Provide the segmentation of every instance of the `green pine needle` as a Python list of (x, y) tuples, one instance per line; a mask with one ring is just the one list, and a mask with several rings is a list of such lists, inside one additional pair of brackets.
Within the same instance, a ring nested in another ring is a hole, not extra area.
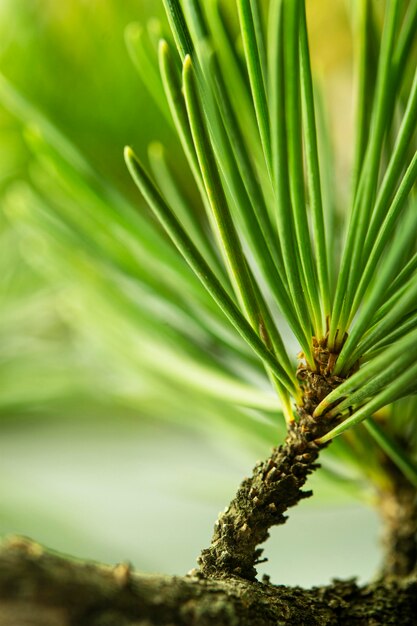
[[(338, 420), (338, 424), (320, 440), (322, 444), (349, 430), (349, 435), (329, 448), (329, 457), (349, 464), (360, 458), (366, 445), (370, 445), (370, 474), (378, 477), (378, 450), (382, 450), (415, 485), (416, 471), (408, 453), (399, 444), (405, 427), (396, 416), (397, 401), (416, 393), (417, 303), (416, 190), (417, 168), (416, 136), (417, 109), (416, 34), (417, 3), (386, 2), (381, 8), (381, 23), (371, 1), (359, 0), (352, 7), (356, 102), (353, 146), (344, 145), (344, 162), (350, 160), (350, 182), (339, 181), (332, 126), (327, 122), (326, 79), (316, 80), (309, 38), (309, 21), (304, 0), (235, 0), (233, 19), (227, 19), (221, 0), (163, 0), (170, 31), (160, 21), (144, 26), (134, 23), (124, 31), (128, 52), (155, 106), (155, 117), (170, 123), (166, 138), (156, 124), (147, 155), (155, 183), (129, 147), (124, 151), (127, 167), (154, 215), (141, 214), (115, 190), (112, 181), (101, 178), (78, 152), (6, 79), (0, 78), (0, 99), (23, 122), (25, 139), (33, 155), (27, 182), (8, 195), (8, 212), (17, 230), (45, 245), (44, 275), (52, 271), (86, 277), (81, 300), (105, 301), (103, 294), (111, 294), (108, 317), (90, 322), (95, 331), (109, 337), (118, 306), (127, 338), (140, 325), (144, 368), (159, 390), (170, 379), (170, 402), (182, 404), (184, 391), (205, 394), (203, 402), (240, 404), (267, 411), (279, 408), (289, 424), (303, 400), (303, 383), (296, 378), (296, 354), (314, 374), (320, 372), (319, 345), (331, 351), (329, 379), (333, 389), (315, 410), (314, 420)], [(134, 349), (113, 337), (118, 350), (126, 351), (126, 362), (136, 362)], [(393, 408), (386, 424), (374, 414), (390, 404)], [(23, 237), (23, 254), (35, 256)], [(366, 429), (351, 429), (366, 419)], [(182, 392), (172, 391), (180, 379)], [(346, 185), (351, 197), (345, 201)], [(182, 358), (185, 372), (179, 373)]]
[(293, 394), (295, 389), (294, 382), (271, 353), (241, 314), (215, 277), (210, 269), (163, 199), (160, 195), (135, 156), (131, 149), (127, 147), (125, 151), (125, 159), (130, 172), (139, 188), (180, 251), (214, 299), (243, 337), (267, 365), (282, 384)]

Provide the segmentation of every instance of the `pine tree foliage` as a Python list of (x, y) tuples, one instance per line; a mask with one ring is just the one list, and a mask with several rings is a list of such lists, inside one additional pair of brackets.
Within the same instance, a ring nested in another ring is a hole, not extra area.
[[(317, 371), (323, 358), (335, 387), (316, 409), (314, 419), (338, 418), (338, 425), (321, 438), (323, 443), (341, 435), (324, 453), (322, 476), (362, 493), (366, 478), (377, 487), (389, 480), (380, 461), (381, 448), (411, 482), (417, 486), (417, 442), (415, 433), (417, 377), (417, 271), (416, 152), (417, 92), (416, 52), (417, 8), (414, 2), (386, 2), (382, 9), (367, 0), (352, 2), (352, 34), (356, 52), (355, 134), (346, 150), (352, 152), (349, 202), (342, 204), (328, 182), (337, 180), (332, 156), (323, 148), (331, 135), (323, 116), (320, 88), (312, 74), (306, 8), (304, 0), (235, 0), (231, 14), (220, 0), (163, 0), (168, 22), (147, 28), (134, 24), (126, 29), (127, 48), (136, 68), (176, 138), (176, 153), (157, 142), (149, 145), (148, 164), (142, 163), (131, 148), (125, 148), (126, 165), (152, 212), (131, 204), (95, 172), (77, 150), (3, 78), (0, 83), (3, 104), (21, 120), (33, 157), (29, 182), (16, 182), (6, 191), (5, 206), (10, 223), (20, 235), (37, 270), (52, 280), (64, 280), (89, 336), (104, 345), (129, 382), (114, 391), (125, 398), (137, 384), (137, 406), (150, 398), (155, 415), (183, 408), (184, 418), (210, 417), (217, 423), (232, 424), (248, 436), (276, 444), (284, 437), (286, 424), (297, 418), (295, 409), (303, 394), (298, 368)], [(175, 160), (181, 155), (188, 162), (188, 170), (177, 176)], [(144, 384), (134, 383), (138, 371)]]

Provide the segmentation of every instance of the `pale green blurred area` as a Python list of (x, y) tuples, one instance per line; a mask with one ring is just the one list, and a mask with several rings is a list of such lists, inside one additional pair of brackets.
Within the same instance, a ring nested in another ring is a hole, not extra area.
[[(17, 192), (13, 179), (26, 179), (29, 156), (18, 121), (0, 108), (0, 305), (0, 533), (23, 533), (53, 548), (78, 556), (113, 562), (131, 560), (140, 570), (182, 573), (193, 567), (197, 554), (209, 541), (214, 520), (257, 459), (266, 455), (280, 427), (274, 414), (259, 422), (232, 405), (225, 416), (225, 403), (218, 398), (200, 397), (197, 387), (181, 397), (169, 379), (158, 376), (149, 366), (145, 373), (128, 319), (114, 317), (110, 291), (101, 303), (87, 284), (95, 285), (94, 269), (85, 262), (57, 258), (57, 268), (38, 269), (52, 258), (42, 252), (47, 243), (34, 236), (30, 228), (15, 228), (16, 220), (10, 213), (10, 195)], [(162, 15), (161, 3), (154, 0), (64, 0), (0, 0), (0, 71), (82, 151), (101, 176), (130, 198), (146, 214), (121, 160), (123, 144), (133, 144), (137, 152), (145, 156), (149, 141), (162, 140), (169, 150), (175, 151), (175, 137), (135, 72), (126, 52), (123, 35), (127, 23)], [(373, 576), (377, 562), (377, 522), (373, 513), (323, 477), (314, 479), (321, 499), (306, 501), (291, 515), (290, 524), (275, 530), (265, 552), (271, 561), (262, 568), (277, 582), (305, 585), (326, 582), (332, 577)], [(91, 281), (79, 286), (76, 279), (78, 271), (91, 272)], [(25, 225), (25, 214), (32, 211), (27, 201), (17, 222)], [(71, 272), (71, 262), (75, 273), (63, 284), (58, 271)], [(153, 358), (168, 358), (163, 345)], [(97, 310), (97, 320), (84, 312)], [(182, 172), (182, 156), (175, 165)], [(344, 528), (342, 546), (338, 530)]]
[[(155, 3), (150, 0), (115, 2), (107, 0), (69, 0), (60, 4), (50, 0), (0, 0), (1, 70), (81, 149), (103, 175), (109, 176), (120, 185), (127, 186), (129, 179), (121, 158), (122, 147), (129, 141), (143, 147), (155, 137), (155, 106), (127, 57), (124, 41), (124, 29), (129, 22), (138, 18), (146, 21), (155, 14)], [(165, 136), (168, 129), (162, 126), (160, 135)]]

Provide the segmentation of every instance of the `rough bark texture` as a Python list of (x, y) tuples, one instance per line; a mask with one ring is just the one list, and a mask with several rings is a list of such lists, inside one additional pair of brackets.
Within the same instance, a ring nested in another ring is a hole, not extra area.
[(417, 606), (417, 582), (416, 578), (376, 583), (360, 588), (354, 581), (336, 582), (330, 586), (306, 590), (276, 586), (234, 578), (217, 580), (192, 577), (149, 576), (135, 573), (126, 564), (113, 567), (77, 562), (44, 551), (39, 545), (29, 541), (16, 538), (0, 547), (0, 626), (285, 626), (391, 626), (410, 626), (416, 624)]
[(263, 550), (257, 547), (269, 537), (268, 529), (275, 525), (283, 524), (286, 520), (284, 513), (302, 499), (311, 496), (311, 491), (302, 491), (309, 474), (320, 466), (316, 463), (321, 447), (315, 442), (336, 424), (323, 417), (316, 421), (312, 416), (316, 407), (330, 391), (342, 382), (341, 378), (333, 377), (330, 371), (337, 355), (330, 353), (323, 341), (321, 345), (315, 342), (314, 351), (317, 371), (313, 372), (304, 365), (300, 365), (297, 374), (302, 386), (303, 394), (302, 404), (298, 407), (298, 420), (290, 424), (287, 437), (283, 445), (273, 449), (271, 456), (266, 460), (256, 465), (251, 476), (243, 481), (235, 497), (226, 510), (220, 514), (215, 526), (211, 546), (203, 551), (198, 561), (201, 571), (205, 576), (217, 578), (237, 576), (253, 581), (256, 576), (255, 566), (259, 561)]
[(309, 474), (316, 468), (320, 447), (315, 441), (336, 424), (323, 416), (316, 421), (312, 414), (318, 404), (341, 380), (331, 376), (331, 367), (336, 355), (329, 353), (325, 345), (315, 345), (316, 373), (301, 365), (297, 373), (303, 387), (303, 400), (298, 409), (298, 420), (291, 424), (284, 445), (274, 449), (269, 459), (256, 465), (252, 477), (244, 480), (235, 498), (217, 522), (211, 546), (199, 558), (200, 569), (186, 577), (149, 576), (133, 572), (128, 565), (108, 566), (77, 562), (48, 552), (29, 540), (14, 538), (0, 547), (0, 626), (291, 626), (411, 626), (417, 624), (417, 541), (417, 508), (415, 491), (402, 481), (380, 499), (388, 530), (386, 542), (388, 555), (383, 578), (379, 581), (360, 588), (354, 581), (335, 581), (332, 585), (308, 590), (273, 585), (255, 581), (256, 565), (262, 552), (258, 546), (267, 539), (269, 527), (285, 522), (285, 511), (311, 493), (301, 490)]

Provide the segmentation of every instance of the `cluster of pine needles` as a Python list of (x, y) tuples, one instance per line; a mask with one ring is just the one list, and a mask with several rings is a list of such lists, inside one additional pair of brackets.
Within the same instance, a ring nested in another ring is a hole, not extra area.
[[(66, 294), (87, 337), (95, 337), (114, 358), (116, 393), (125, 397), (136, 393), (136, 406), (167, 412), (237, 421), (248, 434), (277, 442), (295, 415), (303, 394), (295, 356), (301, 349), (304, 368), (318, 372), (317, 345), (327, 352), (327, 375), (338, 383), (315, 410), (315, 419), (338, 418), (338, 425), (322, 437), (321, 444), (345, 433), (326, 453), (324, 468), (334, 479), (345, 483), (355, 467), (379, 484), (387, 480), (379, 460), (381, 448), (413, 484), (417, 485), (416, 394), (417, 388), (417, 221), (416, 176), (417, 75), (416, 62), (417, 2), (352, 2), (352, 33), (355, 51), (354, 137), (345, 150), (351, 153), (350, 197), (341, 202), (321, 84), (312, 75), (305, 0), (237, 0), (229, 4), (215, 0), (163, 0), (169, 25), (153, 20), (149, 27), (133, 24), (126, 29), (127, 49), (143, 81), (176, 138), (177, 155), (156, 142), (150, 145), (147, 166), (140, 162), (131, 148), (125, 148), (125, 160), (132, 176), (156, 219), (121, 196), (108, 181), (101, 179), (75, 148), (3, 78), (0, 83), (0, 100), (21, 120), (33, 157), (29, 181), (15, 183), (7, 190), (5, 205), (9, 223), (29, 245), (28, 262), (51, 281), (66, 280)], [(189, 168), (178, 177), (175, 158), (186, 160)], [(281, 415), (271, 427), (271, 415)]]

